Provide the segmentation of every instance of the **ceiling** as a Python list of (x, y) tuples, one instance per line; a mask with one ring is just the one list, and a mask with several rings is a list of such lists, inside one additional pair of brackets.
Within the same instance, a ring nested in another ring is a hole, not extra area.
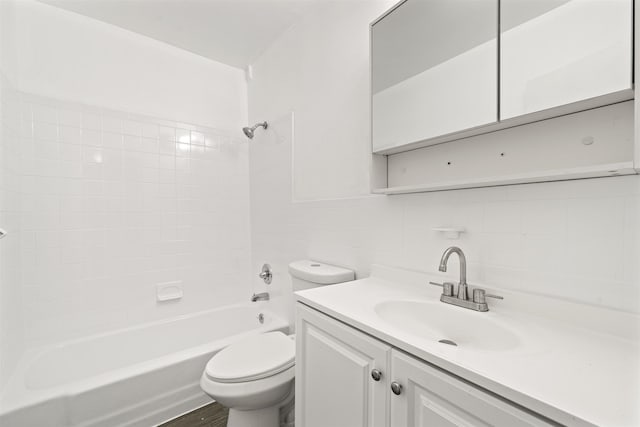
[(317, 0), (39, 0), (45, 3), (90, 17), (156, 39), (197, 54), (239, 68), (243, 68), (250, 64), (280, 35), (296, 22)]

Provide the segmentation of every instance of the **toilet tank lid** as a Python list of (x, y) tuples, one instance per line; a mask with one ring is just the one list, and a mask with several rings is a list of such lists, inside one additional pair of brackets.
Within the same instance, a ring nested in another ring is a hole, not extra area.
[(310, 260), (300, 260), (289, 263), (289, 272), (292, 276), (312, 283), (321, 284), (334, 284), (355, 280), (355, 275), (354, 271), (344, 268), (330, 265)]

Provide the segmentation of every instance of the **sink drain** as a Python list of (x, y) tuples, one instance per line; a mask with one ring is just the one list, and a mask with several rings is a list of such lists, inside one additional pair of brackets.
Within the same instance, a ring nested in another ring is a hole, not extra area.
[(449, 345), (456, 346), (458, 345), (454, 342), (454, 341), (446, 339), (442, 339), (437, 342), (445, 344)]

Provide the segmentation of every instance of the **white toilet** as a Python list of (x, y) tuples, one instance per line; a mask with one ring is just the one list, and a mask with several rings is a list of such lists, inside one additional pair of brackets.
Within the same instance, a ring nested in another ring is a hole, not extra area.
[[(206, 393), (221, 404), (229, 408), (228, 427), (280, 427), (280, 408), (290, 402), (294, 394), (295, 348), (294, 336), (288, 336), (278, 330), (250, 337), (230, 345), (213, 356), (207, 364), (200, 381), (201, 387)], [(294, 291), (354, 280), (354, 271), (308, 260), (292, 262), (289, 266)]]

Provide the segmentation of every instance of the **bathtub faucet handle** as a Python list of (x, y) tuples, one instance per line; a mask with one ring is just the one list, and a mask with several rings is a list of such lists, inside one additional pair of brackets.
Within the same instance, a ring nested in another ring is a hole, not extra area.
[(265, 263), (262, 267), (259, 276), (266, 284), (270, 284), (272, 281), (273, 276), (272, 271), (270, 265)]

